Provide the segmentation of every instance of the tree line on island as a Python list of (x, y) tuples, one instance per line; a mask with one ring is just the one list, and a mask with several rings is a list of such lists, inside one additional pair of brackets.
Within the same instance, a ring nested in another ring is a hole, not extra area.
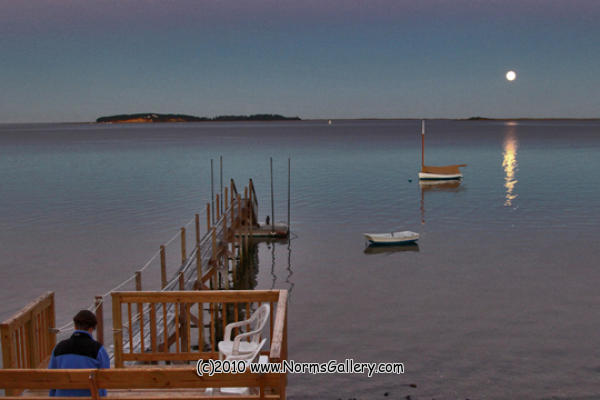
[(104, 116), (96, 119), (96, 123), (114, 123), (133, 122), (137, 123), (148, 122), (192, 122), (215, 121), (270, 121), (293, 120), (300, 120), (300, 117), (287, 117), (277, 114), (264, 114), (242, 115), (223, 115), (212, 118), (206, 117), (200, 117), (182, 114), (168, 114), (146, 113), (140, 113), (138, 114), (125, 114), (108, 116)]

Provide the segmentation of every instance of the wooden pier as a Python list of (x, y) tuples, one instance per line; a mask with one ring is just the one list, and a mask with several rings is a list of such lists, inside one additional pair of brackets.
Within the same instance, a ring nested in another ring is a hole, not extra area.
[[(135, 281), (135, 291), (111, 291), (104, 295), (95, 297), (93, 308), (98, 319), (97, 340), (105, 343), (105, 300), (112, 297), (113, 351), (107, 346), (114, 365), (113, 370), (45, 370), (57, 339), (56, 319), (53, 292), (48, 292), (0, 325), (4, 369), (0, 371), (0, 389), (5, 389), (8, 398), (26, 397), (47, 398), (48, 389), (73, 388), (108, 389), (110, 398), (186, 398), (285, 399), (286, 374), (223, 374), (199, 377), (195, 371), (195, 361), (218, 358), (217, 342), (223, 338), (225, 325), (245, 319), (263, 303), (271, 304), (268, 331), (269, 347), (260, 354), (270, 362), (280, 362), (287, 359), (287, 290), (232, 290), (238, 270), (244, 266), (249, 237), (288, 236), (288, 226), (276, 225), (261, 226), (258, 222), (258, 203), (252, 179), (242, 193), (238, 193), (235, 182), (231, 180), (222, 197), (218, 194), (206, 206), (206, 234), (200, 236), (200, 214), (194, 215), (195, 241), (192, 247), (188, 245), (186, 226), (179, 231), (180, 262), (174, 274), (168, 276), (166, 251), (168, 243), (160, 247), (156, 257), (160, 260), (160, 290), (147, 291), (142, 289), (142, 274), (150, 262), (125, 282)], [(219, 387), (249, 387), (246, 395), (221, 394)], [(92, 398), (96, 398), (97, 390), (91, 390)]]

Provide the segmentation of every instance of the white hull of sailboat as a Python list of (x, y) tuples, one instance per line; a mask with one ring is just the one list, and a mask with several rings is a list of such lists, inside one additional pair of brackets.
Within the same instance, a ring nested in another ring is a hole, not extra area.
[(419, 179), (422, 180), (455, 180), (462, 179), (463, 175), (461, 173), (455, 174), (440, 174), (423, 172), (419, 172)]

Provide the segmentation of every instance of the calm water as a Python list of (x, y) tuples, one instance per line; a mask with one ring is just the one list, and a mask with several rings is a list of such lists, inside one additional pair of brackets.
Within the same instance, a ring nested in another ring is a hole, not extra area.
[[(290, 376), (289, 397), (334, 399), (354, 397), (367, 399), (400, 398), (427, 399), (600, 398), (599, 232), (600, 200), (600, 121), (562, 122), (429, 121), (426, 157), (430, 164), (467, 163), (464, 181), (458, 186), (420, 187), (416, 177), (420, 162), (420, 121), (334, 121), (332, 126), (318, 121), (286, 123), (223, 123), (148, 125), (0, 125), (0, 299), (2, 320), (47, 289), (56, 291), (59, 323), (67, 322), (73, 313), (132, 274), (196, 212), (202, 213), (210, 195), (210, 158), (224, 157), (224, 176), (235, 178), (239, 186), (253, 176), (260, 201), (261, 220), (270, 212), (268, 157), (274, 156), (276, 201), (275, 220), (287, 219), (287, 156), (292, 157), (292, 241), (288, 244), (259, 244), (258, 288), (291, 288), (289, 323), (290, 357), (298, 361), (356, 360), (405, 362), (406, 374), (400, 376), (382, 375), (371, 378), (355, 375)], [(421, 233), (418, 249), (365, 254), (363, 231), (413, 230)], [(146, 288), (158, 281), (145, 277)]]

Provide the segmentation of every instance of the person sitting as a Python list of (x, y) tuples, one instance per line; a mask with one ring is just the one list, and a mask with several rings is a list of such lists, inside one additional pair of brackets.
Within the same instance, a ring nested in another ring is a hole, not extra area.
[[(81, 310), (75, 315), (73, 319), (75, 330), (71, 337), (58, 343), (53, 350), (48, 369), (65, 369), (110, 368), (110, 359), (103, 345), (97, 341), (93, 339), (92, 335), (97, 325), (97, 320), (95, 314), (88, 310)], [(79, 396), (80, 397), (91, 396), (90, 389), (52, 389), (48, 396), (67, 397)], [(106, 389), (99, 389), (99, 396), (106, 396)]]

